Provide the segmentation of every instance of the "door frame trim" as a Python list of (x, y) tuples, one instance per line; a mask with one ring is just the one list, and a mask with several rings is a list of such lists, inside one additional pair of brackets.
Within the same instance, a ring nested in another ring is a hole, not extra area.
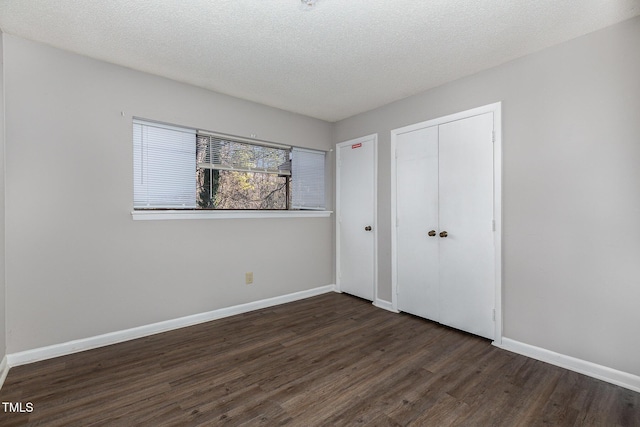
[(396, 188), (397, 184), (397, 137), (401, 134), (464, 119), (492, 112), (494, 120), (494, 200), (494, 217), (495, 225), (494, 242), (495, 276), (495, 321), (494, 344), (502, 345), (503, 331), (502, 302), (503, 298), (502, 273), (502, 137), (501, 102), (494, 103), (441, 117), (391, 130), (391, 145), (391, 253), (392, 308), (397, 312), (397, 294), (398, 290), (397, 275), (397, 196)]
[[(375, 306), (378, 302), (378, 242), (377, 198), (378, 184), (378, 134), (376, 133), (342, 142), (336, 144), (336, 168), (335, 213), (336, 247), (335, 251), (336, 281), (336, 288), (337, 292), (342, 292), (341, 287), (340, 244), (341, 240), (339, 222), (341, 217), (340, 194), (340, 174), (341, 170), (340, 153), (340, 148), (351, 145), (367, 142), (373, 142), (373, 202), (374, 206), (373, 213), (373, 282), (373, 303)], [(385, 301), (381, 301), (382, 304), (389, 304)]]

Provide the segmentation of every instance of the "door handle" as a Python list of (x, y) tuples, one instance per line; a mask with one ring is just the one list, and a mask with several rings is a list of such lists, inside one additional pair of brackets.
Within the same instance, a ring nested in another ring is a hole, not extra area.
[(432, 237), (436, 236), (436, 232), (435, 230), (431, 230), (428, 232), (428, 236)]
[(442, 238), (449, 236), (448, 235), (447, 231), (443, 231), (439, 233), (439, 236)]
[(366, 226), (365, 229), (365, 231), (371, 231), (372, 229), (372, 227), (370, 226)]

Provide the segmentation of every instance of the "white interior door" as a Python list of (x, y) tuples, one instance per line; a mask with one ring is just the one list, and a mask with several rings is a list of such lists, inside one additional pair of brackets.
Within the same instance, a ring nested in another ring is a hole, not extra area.
[(495, 333), (494, 312), (496, 279), (495, 275), (494, 216), (493, 113), (489, 112), (396, 133), (395, 214), (397, 309), (485, 337), (493, 339)]
[(438, 200), (438, 125), (398, 135), (397, 140), (396, 182), (397, 240), (398, 310), (416, 315), (439, 322), (439, 272)]
[(494, 338), (493, 312), (495, 297), (495, 272), (493, 234), (493, 112), (439, 125), (439, 179), (440, 195), (439, 204), (441, 232), (446, 232), (448, 237), (440, 238), (440, 279), (441, 323), (488, 338)]
[(375, 136), (337, 144), (337, 222), (338, 235), (337, 248), (337, 278), (339, 290), (372, 301), (374, 300), (375, 237), (376, 233), (375, 216)]

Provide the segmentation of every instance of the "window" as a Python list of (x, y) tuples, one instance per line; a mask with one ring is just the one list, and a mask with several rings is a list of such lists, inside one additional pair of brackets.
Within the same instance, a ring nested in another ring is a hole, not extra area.
[(235, 210), (325, 210), (324, 185), (325, 152), (298, 148), (226, 136), (134, 119), (133, 126), (134, 168), (134, 209)]

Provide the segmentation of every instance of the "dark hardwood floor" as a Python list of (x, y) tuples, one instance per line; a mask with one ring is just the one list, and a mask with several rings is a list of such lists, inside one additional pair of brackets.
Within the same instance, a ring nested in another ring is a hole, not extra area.
[(327, 426), (354, 425), (389, 426), (518, 426), (541, 425), (564, 426), (640, 426), (640, 394), (626, 389), (493, 347), (487, 340), (408, 315), (390, 313), (372, 306), (369, 302), (342, 294), (329, 294), (106, 347), (11, 369), (0, 394), (0, 402), (32, 402), (32, 413), (0, 413), (0, 426), (80, 426), (103, 425), (126, 426), (258, 425)]

